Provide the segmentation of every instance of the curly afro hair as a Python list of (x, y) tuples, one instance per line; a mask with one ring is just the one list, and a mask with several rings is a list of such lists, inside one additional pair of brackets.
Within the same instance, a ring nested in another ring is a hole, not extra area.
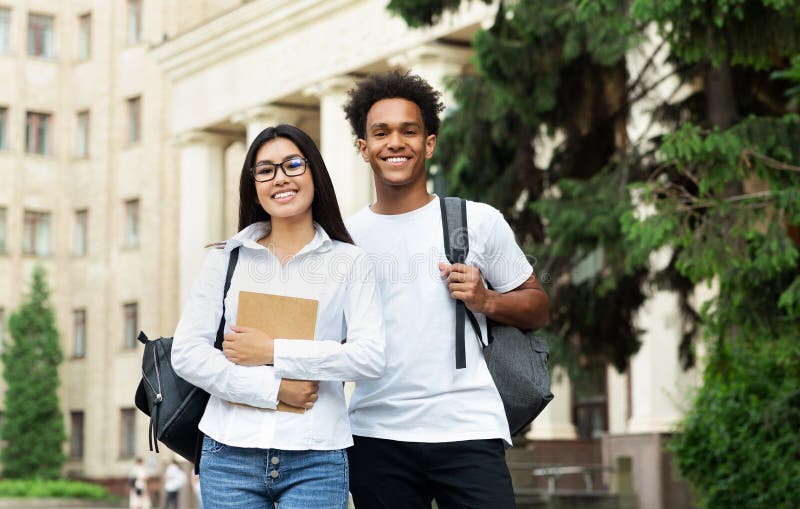
[(344, 111), (353, 131), (359, 139), (366, 139), (366, 115), (374, 103), (383, 99), (398, 98), (406, 99), (417, 104), (420, 109), (426, 133), (437, 135), (439, 130), (440, 120), (438, 115), (444, 108), (440, 99), (441, 93), (435, 90), (421, 77), (395, 70), (386, 73), (372, 75), (361, 81), (352, 89), (348, 91), (349, 99), (344, 106)]

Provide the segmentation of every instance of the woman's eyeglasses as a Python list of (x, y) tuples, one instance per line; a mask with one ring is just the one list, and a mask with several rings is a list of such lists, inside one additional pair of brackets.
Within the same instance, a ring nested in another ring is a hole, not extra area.
[(250, 169), (254, 179), (258, 182), (265, 182), (273, 180), (277, 176), (278, 167), (282, 170), (287, 177), (296, 177), (302, 175), (307, 170), (308, 162), (307, 158), (293, 157), (280, 163), (260, 163)]

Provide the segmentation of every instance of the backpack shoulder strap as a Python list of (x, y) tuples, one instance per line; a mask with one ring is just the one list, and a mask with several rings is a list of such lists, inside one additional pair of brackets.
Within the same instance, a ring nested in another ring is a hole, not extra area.
[[(466, 208), (466, 200), (455, 197), (440, 198), (444, 248), (447, 259), (451, 264), (458, 263), (464, 263), (469, 251), (469, 241)], [(482, 345), (482, 339), (480, 328), (474, 315), (466, 307), (462, 301), (456, 300), (456, 328), (455, 332), (456, 346), (455, 350), (456, 362), (456, 369), (466, 368), (465, 341), (465, 319), (468, 317)]]
[(230, 251), (229, 260), (224, 288), (222, 303), (222, 312), (214, 346), (218, 349), (222, 350), (222, 345), (224, 338), (225, 312), (225, 299), (229, 290), (232, 278), (238, 259), (240, 247), (237, 247)]
[[(445, 197), (440, 199), (440, 205), (442, 218), (445, 254), (450, 263), (463, 263), (469, 251), (468, 227), (466, 209), (466, 200), (456, 197)], [(461, 343), (458, 337), (459, 322), (463, 324), (463, 317), (459, 317), (459, 308), (463, 308), (466, 316), (469, 320), (479, 342), (483, 346), (483, 339), (480, 327), (476, 317), (470, 310), (465, 307), (461, 301), (457, 301), (457, 323), (456, 327), (457, 351)], [(457, 355), (457, 366), (458, 364), (458, 353)]]
[(458, 263), (464, 263), (469, 251), (469, 244), (467, 224), (466, 205), (466, 200), (455, 197), (445, 197), (440, 199), (441, 214), (442, 218), (445, 254), (448, 260), (451, 264)]

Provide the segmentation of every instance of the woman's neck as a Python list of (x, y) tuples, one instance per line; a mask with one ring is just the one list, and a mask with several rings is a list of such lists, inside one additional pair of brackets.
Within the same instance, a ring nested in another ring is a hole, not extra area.
[(271, 219), (271, 232), (257, 242), (269, 249), (283, 262), (286, 259), (295, 255), (307, 244), (313, 239), (316, 233), (311, 218), (310, 217), (300, 220), (276, 218)]

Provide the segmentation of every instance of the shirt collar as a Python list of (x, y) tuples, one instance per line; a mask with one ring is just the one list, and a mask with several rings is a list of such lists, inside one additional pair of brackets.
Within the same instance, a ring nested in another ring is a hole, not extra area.
[[(232, 238), (225, 242), (224, 252), (228, 253), (235, 248), (241, 246), (256, 249), (266, 249), (256, 242), (270, 233), (271, 229), (271, 225), (270, 221), (262, 221), (250, 225), (239, 232)], [(295, 256), (312, 251), (326, 252), (332, 248), (332, 241), (325, 230), (317, 222), (313, 222), (313, 226), (315, 230), (315, 234), (312, 240), (301, 249)]]

